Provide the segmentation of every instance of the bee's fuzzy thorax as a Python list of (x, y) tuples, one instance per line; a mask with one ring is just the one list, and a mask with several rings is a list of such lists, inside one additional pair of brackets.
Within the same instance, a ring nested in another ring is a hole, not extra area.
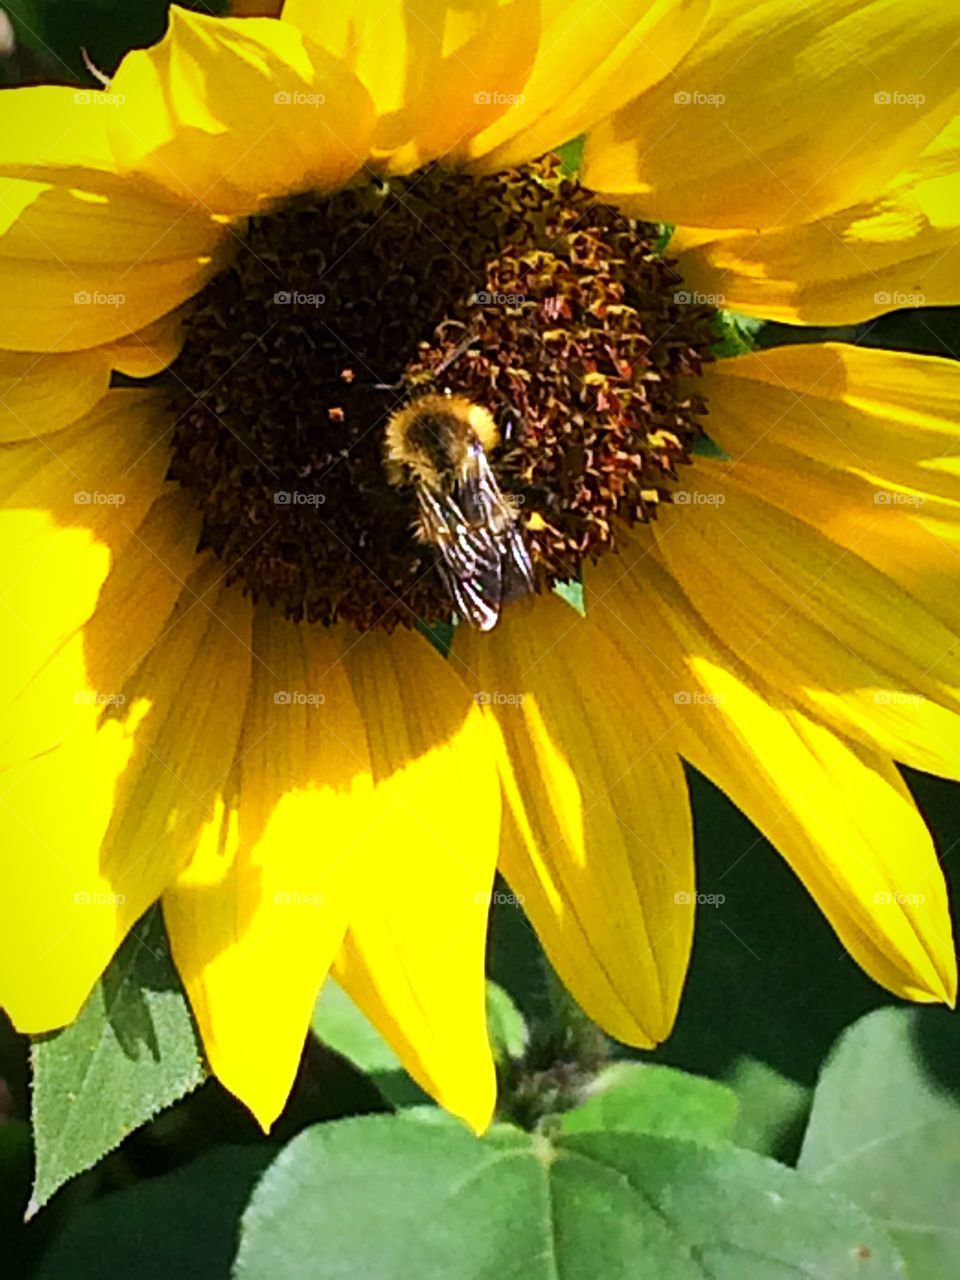
[(387, 425), (385, 436), (385, 452), (388, 478), (392, 484), (403, 484), (415, 479), (435, 490), (441, 489), (448, 474), (460, 469), (464, 455), (475, 440), (487, 451), (498, 443), (499, 434), (495, 421), (489, 411), (462, 395), (426, 393), (418, 396), (394, 412)]

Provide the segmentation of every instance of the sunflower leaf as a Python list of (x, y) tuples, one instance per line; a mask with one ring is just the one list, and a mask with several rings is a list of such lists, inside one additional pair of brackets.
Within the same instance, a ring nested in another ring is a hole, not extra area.
[(822, 1187), (837, 1191), (882, 1216), (907, 1263), (908, 1274), (921, 1280), (953, 1280), (957, 1273), (957, 1205), (960, 1201), (960, 1097), (956, 1069), (960, 1048), (960, 1025), (949, 1011), (886, 1008), (861, 1018), (843, 1034), (824, 1068), (814, 1095), (812, 1111), (798, 1166)]
[(581, 135), (557, 147), (557, 153), (560, 158), (564, 174), (575, 177), (580, 171), (586, 139), (585, 135)]
[(314, 1009), (311, 1028), (319, 1040), (368, 1075), (385, 1100), (395, 1106), (417, 1105), (428, 1101), (427, 1097), (405, 1071), (398, 1057), (366, 1016), (335, 981), (328, 979), (324, 984)]
[(559, 1128), (563, 1134), (603, 1131), (621, 1131), (690, 1139), (704, 1146), (713, 1146), (731, 1139), (737, 1118), (737, 1097), (731, 1090), (718, 1082), (664, 1066), (617, 1063), (603, 1070), (593, 1084), (589, 1099), (560, 1117)]
[[(319, 1040), (368, 1075), (385, 1100), (398, 1107), (416, 1106), (428, 1102), (427, 1096), (408, 1075), (393, 1050), (365, 1015), (336, 982), (329, 978), (322, 988), (313, 1013), (312, 1030)], [(526, 1026), (523, 1018), (508, 994), (494, 983), (487, 982), (488, 1022), (495, 1057), (520, 1057), (526, 1042)]]
[(816, 1187), (795, 1172), (761, 1156), (729, 1146), (706, 1149), (686, 1141), (625, 1132), (563, 1134), (552, 1142), (544, 1135), (498, 1125), (480, 1142), (462, 1127), (429, 1125), (399, 1116), (373, 1116), (318, 1125), (300, 1134), (284, 1149), (257, 1186), (242, 1220), (235, 1280), (259, 1280), (265, 1276), (315, 1280), (336, 1274), (337, 1280), (405, 1280), (412, 1276), (452, 1280), (555, 1280), (559, 1276), (629, 1276), (636, 1280), (791, 1280), (863, 1280), (866, 1258), (872, 1280), (903, 1280), (902, 1263), (890, 1242), (862, 1210)]
[(761, 345), (761, 334), (766, 322), (731, 310), (718, 310), (714, 320), (714, 329), (717, 335), (717, 339), (712, 348), (714, 356), (718, 359), (728, 358), (749, 353)]
[(725, 1083), (737, 1097), (738, 1113), (731, 1137), (735, 1144), (794, 1165), (800, 1138), (809, 1115), (812, 1090), (783, 1075), (765, 1062), (750, 1055), (742, 1055), (734, 1062), (725, 1079)]
[(159, 914), (153, 909), (134, 927), (73, 1024), (61, 1031), (35, 1040), (32, 1051), (33, 1078), (32, 1111), (36, 1151), (36, 1175), (29, 1212), (35, 1212), (69, 1179), (93, 1166), (135, 1129), (201, 1083), (204, 1069), (189, 1009), (172, 966)]

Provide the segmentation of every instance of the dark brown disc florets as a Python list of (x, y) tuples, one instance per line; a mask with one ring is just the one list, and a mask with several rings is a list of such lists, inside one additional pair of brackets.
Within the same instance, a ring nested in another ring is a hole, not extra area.
[(689, 390), (689, 379), (710, 356), (712, 308), (690, 303), (674, 267), (655, 252), (656, 228), (628, 220), (564, 174), (552, 156), (529, 168), (474, 181), (433, 168), (389, 185), (370, 181), (327, 198), (303, 197), (246, 224), (235, 261), (199, 294), (188, 311), (184, 349), (174, 368), (176, 421), (170, 477), (192, 492), (203, 513), (202, 543), (224, 560), (230, 578), (295, 619), (328, 624), (341, 619), (362, 629), (444, 619), (451, 611), (428, 548), (414, 536), (412, 495), (387, 480), (383, 437), (390, 416), (416, 389), (449, 390), (488, 408), (499, 428), (500, 444), (491, 459), (501, 488), (521, 506), (524, 531), (541, 587), (578, 576), (582, 563), (615, 543), (615, 520), (647, 520), (668, 496), (677, 465), (687, 460), (704, 406)]

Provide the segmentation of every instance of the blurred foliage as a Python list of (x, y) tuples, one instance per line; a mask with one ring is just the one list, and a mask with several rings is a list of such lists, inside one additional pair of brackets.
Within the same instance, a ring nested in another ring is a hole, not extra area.
[[(620, 1275), (665, 1280), (710, 1274), (744, 1280), (799, 1276), (954, 1280), (955, 1205), (960, 1202), (960, 1024), (949, 1010), (900, 1007), (855, 967), (812, 900), (777, 853), (716, 789), (691, 770), (700, 890), (717, 901), (699, 905), (692, 965), (675, 1033), (655, 1054), (641, 1054), (609, 1041), (571, 1005), (510, 893), (496, 895), (489, 945), (489, 1017), (501, 1086), (500, 1123), (480, 1142), (429, 1103), (361, 1012), (331, 983), (321, 995), (291, 1101), (269, 1138), (214, 1080), (205, 1080), (194, 1027), (169, 958), (158, 912), (139, 922), (72, 1028), (34, 1043), (32, 1099), (28, 1042), (0, 1018), (0, 1237), (9, 1274), (46, 1280), (263, 1277), (511, 1277)], [(167, 0), (14, 0), (0, 8), (0, 84), (92, 80), (84, 58), (109, 75), (126, 49), (154, 41), (164, 29)], [(718, 320), (718, 355), (795, 342), (840, 341), (958, 358), (960, 309), (927, 308), (893, 313), (845, 329), (823, 330), (757, 322), (726, 312)], [(960, 809), (957, 787), (914, 773), (908, 780), (936, 836), (947, 877), (957, 885)], [(566, 168), (575, 172), (582, 143), (563, 149)], [(197, 2), (187, 7), (213, 13), (221, 4)]]
[(918, 1278), (946, 1276), (956, 1271), (958, 1182), (960, 1171), (960, 1021), (949, 1010), (878, 1009), (845, 1032), (823, 1068), (798, 1166), (820, 1185), (849, 1197), (886, 1223), (912, 1274)]
[[(96, 82), (85, 64), (84, 49), (91, 64), (106, 75), (112, 74), (127, 49), (153, 44), (164, 33), (169, 0), (140, 0), (125, 4), (115, 0), (6, 0), (2, 7), (12, 28), (15, 45), (6, 79), (10, 82)], [(228, 8), (226, 0), (184, 0), (180, 7), (204, 13), (222, 13)]]

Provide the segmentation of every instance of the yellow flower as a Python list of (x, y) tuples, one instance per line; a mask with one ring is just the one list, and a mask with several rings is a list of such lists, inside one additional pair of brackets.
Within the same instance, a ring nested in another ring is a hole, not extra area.
[[(570, 991), (614, 1037), (650, 1047), (670, 1031), (689, 954), (696, 892), (683, 758), (715, 780), (790, 860), (853, 955), (879, 982), (912, 999), (954, 999), (955, 967), (944, 888), (932, 842), (893, 762), (958, 776), (956, 408), (960, 370), (947, 361), (818, 345), (699, 366), (715, 304), (815, 319), (871, 315), (870, 295), (912, 286), (947, 301), (942, 255), (959, 201), (950, 141), (958, 94), (945, 57), (960, 21), (938, 5), (717, 3), (700, 0), (619, 0), (600, 9), (541, 0), (404, 6), (287, 1), (282, 21), (173, 15), (164, 41), (127, 57), (104, 92), (43, 86), (1, 95), (0, 368), (4, 653), (0, 996), (19, 1029), (38, 1033), (70, 1022), (125, 933), (156, 899), (214, 1071), (268, 1126), (286, 1101), (318, 988), (331, 968), (426, 1089), (479, 1130), (495, 1103), (484, 1007), (484, 942), (495, 868), (503, 870)], [(492, 633), (458, 627), (448, 661), (404, 620), (442, 617), (432, 560), (409, 533), (413, 498), (385, 478), (381, 442), (395, 380), (438, 364), (456, 391), (488, 397), (502, 434), (493, 469), (517, 503), (541, 588), (582, 569), (586, 607), (581, 614), (547, 589), (507, 605)], [(535, 157), (589, 129), (585, 179), (644, 218), (683, 223), (682, 290), (635, 226)], [(721, 459), (689, 453), (705, 403)], [(465, 315), (487, 345), (462, 354)]]

